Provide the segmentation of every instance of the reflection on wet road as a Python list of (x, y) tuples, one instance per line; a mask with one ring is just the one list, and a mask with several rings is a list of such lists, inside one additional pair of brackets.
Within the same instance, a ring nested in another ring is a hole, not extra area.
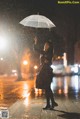
[(75, 97), (76, 98), (80, 97), (80, 77), (76, 75), (71, 77), (67, 76), (63, 77), (59, 77), (55, 78), (55, 76), (53, 79), (53, 83), (52, 81), (51, 87), (55, 94), (59, 96), (61, 95), (65, 96), (69, 98), (70, 97)]
[(16, 79), (14, 78), (0, 78), (0, 106), (7, 106), (12, 104), (18, 100), (19, 99), (27, 98), (29, 95), (31, 91), (34, 86), (34, 80), (29, 81), (31, 80), (27, 81), (16, 81)]
[[(25, 98), (25, 103), (27, 106), (28, 102), (28, 96), (29, 98), (31, 94), (31, 97), (42, 97), (40, 96), (44, 95), (44, 91), (40, 90), (42, 89), (37, 90), (39, 89), (34, 89), (34, 80), (20, 81), (16, 81), (16, 79), (14, 78), (0, 78), (0, 106), (8, 106), (12, 104), (18, 100), (18, 99), (22, 99)], [(55, 95), (55, 96), (60, 97), (65, 97), (70, 98), (74, 97), (75, 99), (79, 99), (80, 97), (80, 77), (76, 75), (77, 76), (70, 77), (66, 76), (68, 77), (55, 77), (54, 76), (53, 81), (51, 85), (51, 88), (53, 91)]]

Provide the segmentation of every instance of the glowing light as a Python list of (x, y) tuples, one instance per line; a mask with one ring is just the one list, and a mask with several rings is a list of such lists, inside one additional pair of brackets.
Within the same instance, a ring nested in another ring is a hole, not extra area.
[(71, 78), (72, 83), (71, 81), (72, 85), (72, 87), (74, 87), (76, 93), (79, 92), (79, 81), (78, 83), (79, 80), (77, 75)]
[(37, 98), (38, 94), (39, 89), (35, 88), (35, 95)]
[(25, 59), (23, 62), (24, 65), (27, 65), (28, 63), (27, 59), (26, 61)]
[(4, 58), (0, 58), (1, 62), (3, 59)]
[(24, 88), (23, 86), (24, 90), (28, 90), (28, 85), (26, 84), (24, 84)]
[(67, 94), (68, 92), (68, 88), (69, 87), (65, 86), (64, 93)]
[(74, 72), (77, 73), (78, 73), (78, 67), (75, 67), (75, 68)]
[(62, 57), (58, 56), (57, 59), (60, 59)]
[(16, 70), (12, 70), (13, 73), (18, 72)]
[(75, 67), (78, 67), (78, 64), (74, 64)]
[(58, 86), (61, 87), (62, 85), (62, 83), (60, 77), (58, 79)]
[(80, 68), (80, 63), (79, 66)]
[(36, 65), (35, 64), (34, 69), (38, 69), (38, 66)]
[(67, 94), (68, 92), (68, 82), (67, 77), (65, 77), (64, 84), (64, 94)]
[(39, 89), (39, 96), (43, 95), (42, 94), (42, 89)]
[(17, 76), (17, 73), (14, 73), (14, 76)]
[(35, 87), (35, 95), (36, 97), (41, 96), (43, 92), (42, 89), (36, 89)]
[(26, 92), (26, 91), (24, 91), (23, 96), (23, 98), (29, 98), (27, 97), (31, 94)]
[(62, 94), (62, 90), (60, 88), (58, 91), (59, 94)]
[(2, 50), (6, 48), (7, 44), (6, 39), (0, 36), (0, 50)]
[(28, 96), (28, 86), (29, 85), (25, 84), (23, 86), (23, 92), (22, 96), (23, 98), (27, 98)]
[(67, 54), (65, 53), (64, 52), (63, 57), (64, 66), (67, 67)]
[(25, 82), (23, 85), (23, 92), (22, 97), (25, 98), (24, 103), (26, 106), (29, 104), (29, 97), (30, 93), (28, 92), (29, 88), (28, 90), (28, 86)]
[(75, 66), (71, 67), (71, 71), (75, 72), (73, 73), (78, 73), (78, 66), (77, 65), (73, 65)]
[(57, 67), (54, 65), (49, 66), (53, 69)]
[(25, 97), (24, 103), (27, 107), (29, 103), (29, 97), (30, 93), (29, 93), (27, 94), (26, 95), (26, 99)]

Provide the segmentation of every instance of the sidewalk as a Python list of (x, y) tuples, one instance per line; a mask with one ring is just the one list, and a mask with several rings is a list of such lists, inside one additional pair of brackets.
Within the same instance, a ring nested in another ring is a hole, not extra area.
[(33, 99), (30, 99), (29, 103), (27, 105), (27, 101), (29, 100), (20, 100), (13, 104), (9, 109), (10, 117), (9, 119), (80, 119), (80, 100), (77, 100), (77, 101), (73, 99), (69, 100), (70, 99), (64, 99), (62, 98), (56, 99), (56, 103), (57, 102), (59, 106), (54, 108), (54, 110), (44, 110), (43, 111), (42, 106), (43, 108), (46, 102), (45, 103), (45, 99), (41, 98), (37, 98)]

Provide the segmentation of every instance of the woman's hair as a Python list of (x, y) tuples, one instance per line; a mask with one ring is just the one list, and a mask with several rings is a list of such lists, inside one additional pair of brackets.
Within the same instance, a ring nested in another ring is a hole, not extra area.
[(52, 49), (53, 49), (53, 43), (52, 42), (48, 40), (48, 41), (45, 42), (49, 44), (49, 48)]

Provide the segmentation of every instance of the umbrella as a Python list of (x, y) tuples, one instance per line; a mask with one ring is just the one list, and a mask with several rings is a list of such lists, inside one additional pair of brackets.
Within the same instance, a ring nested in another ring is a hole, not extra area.
[(25, 26), (36, 28), (49, 28), (49, 29), (53, 27), (55, 27), (54, 23), (46, 17), (42, 15), (31, 15), (23, 19), (23, 20), (19, 23)]

